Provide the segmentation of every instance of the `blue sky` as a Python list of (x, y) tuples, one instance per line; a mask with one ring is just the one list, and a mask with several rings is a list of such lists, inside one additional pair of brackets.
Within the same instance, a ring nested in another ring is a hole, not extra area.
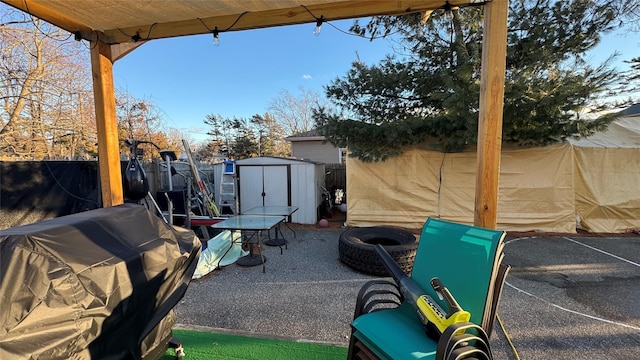
[[(150, 41), (118, 61), (114, 64), (114, 79), (116, 86), (139, 98), (150, 100), (160, 108), (168, 127), (177, 128), (193, 141), (199, 141), (206, 138), (207, 127), (203, 122), (207, 114), (219, 114), (225, 117), (248, 117), (268, 112), (269, 103), (284, 89), (296, 96), (301, 88), (313, 90), (323, 95), (323, 87), (338, 77), (345, 75), (358, 53), (359, 59), (368, 64), (375, 64), (392, 52), (391, 44), (388, 40), (380, 39), (372, 41), (343, 33), (325, 22), (319, 37), (312, 34), (315, 24), (309, 24), (236, 32), (220, 33), (220, 46), (213, 46), (211, 34)], [(592, 54), (593, 64), (600, 63), (617, 50), (622, 53), (618, 62), (640, 55), (640, 41), (635, 34), (614, 33), (605, 37), (602, 43)], [(354, 20), (333, 21), (332, 24), (346, 32)]]
[[(357, 56), (367, 64), (376, 63), (391, 51), (389, 40), (381, 39), (372, 41), (343, 33), (325, 23), (319, 37), (312, 34), (315, 24), (309, 24), (236, 32), (220, 33), (220, 46), (213, 46), (212, 35), (203, 35), (150, 41), (118, 61), (114, 64), (114, 80), (116, 86), (139, 98), (148, 99), (162, 109), (168, 126), (180, 129), (197, 140), (208, 129), (203, 122), (207, 114), (219, 114), (225, 117), (247, 117), (268, 112), (269, 103), (284, 89), (297, 96), (300, 88), (313, 90), (323, 95), (323, 86), (346, 73)], [(331, 22), (335, 26), (347, 31), (353, 20)]]

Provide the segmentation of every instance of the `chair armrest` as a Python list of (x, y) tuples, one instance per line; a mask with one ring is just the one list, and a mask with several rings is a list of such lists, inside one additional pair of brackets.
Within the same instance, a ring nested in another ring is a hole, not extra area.
[(371, 280), (364, 284), (357, 295), (355, 311), (354, 312), (354, 319), (364, 314), (379, 310), (399, 307), (404, 300), (404, 299), (395, 283), (385, 280)]
[[(477, 359), (482, 359), (491, 360), (493, 359), (487, 334), (482, 327), (472, 323), (466, 322), (464, 323), (456, 323), (449, 326), (443, 333), (438, 342), (436, 354), (436, 360), (453, 360), (464, 359), (470, 357)], [(467, 333), (467, 329), (475, 333)]]

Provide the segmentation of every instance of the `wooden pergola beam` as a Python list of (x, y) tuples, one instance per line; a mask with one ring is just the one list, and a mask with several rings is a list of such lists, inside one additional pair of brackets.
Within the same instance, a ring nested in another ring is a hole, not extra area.
[(474, 225), (493, 229), (497, 228), (497, 213), (502, 134), (504, 91), (506, 64), (506, 45), (508, 6), (508, 0), (495, 0), (484, 5), (484, 27), (482, 51), (481, 74), (477, 151), (476, 192), (475, 199)]
[(110, 45), (99, 41), (91, 42), (91, 60), (98, 143), (98, 161), (102, 200), (102, 207), (108, 207), (124, 203), (123, 194), (122, 175), (120, 162), (119, 145), (115, 101), (115, 96), (113, 76), (113, 63)]
[[(138, 9), (142, 11), (140, 23), (136, 23), (136, 19), (127, 21), (128, 25), (124, 26), (105, 25), (99, 26), (99, 22), (88, 20), (84, 14), (76, 13), (77, 19), (73, 18), (74, 14), (65, 14), (64, 8), (69, 2), (60, 6), (49, 0), (30, 1), (20, 0), (0, 0), (6, 3), (58, 26), (89, 41), (100, 40), (109, 44), (115, 44), (199, 34), (211, 33), (216, 26), (221, 31), (236, 31), (315, 22), (321, 16), (327, 21), (381, 15), (397, 15), (434, 10), (444, 7), (445, 0), (351, 0), (322, 2), (296, 6), (276, 8), (277, 2), (273, 1), (274, 9), (249, 2), (245, 6), (239, 1), (234, 10), (223, 13), (196, 13), (193, 17), (172, 21), (153, 22), (144, 15), (146, 5), (141, 5), (136, 2), (115, 2), (111, 5), (108, 1), (96, 2), (87, 2), (78, 7), (94, 12), (96, 17), (100, 16), (100, 10), (110, 10), (121, 11), (125, 8), (129, 8), (128, 17)], [(481, 4), (483, 0), (447, 0), (451, 6), (467, 6), (471, 4)], [(198, 7), (184, 2), (181, 6)], [(234, 3), (229, 0), (219, 3)], [(214, 6), (216, 0), (209, 0)], [(269, 4), (269, 0), (262, 2)], [(170, 12), (171, 8), (165, 10)]]
[[(388, 15), (401, 15), (418, 12), (431, 11), (444, 5), (444, 0), (415, 0), (393, 1), (367, 0), (369, 1), (346, 1), (335, 4), (324, 4), (294, 7), (285, 9), (265, 10), (259, 12), (218, 16), (199, 19), (193, 19), (166, 23), (150, 24), (127, 28), (104, 30), (106, 37), (115, 43), (130, 42), (133, 35), (138, 35), (144, 40), (148, 40), (180, 36), (187, 34), (207, 34), (217, 27), (219, 31), (238, 31), (297, 24), (312, 23), (322, 16), (327, 21), (355, 18), (365, 16)], [(450, 0), (449, 3), (453, 6), (469, 6), (469, 0)]]

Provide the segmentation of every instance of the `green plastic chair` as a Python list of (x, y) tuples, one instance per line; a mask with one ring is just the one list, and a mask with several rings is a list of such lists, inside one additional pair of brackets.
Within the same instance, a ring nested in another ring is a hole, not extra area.
[[(414, 264), (410, 277), (415, 282), (443, 308), (447, 309), (445, 302), (439, 299), (429, 282), (434, 277), (439, 277), (463, 309), (471, 313), (470, 323), (483, 332), (490, 333), (503, 283), (510, 267), (502, 264), (502, 249), (505, 232), (460, 224), (437, 219), (429, 218), (423, 227)], [(438, 342), (428, 337), (412, 306), (404, 301), (399, 294), (399, 301), (392, 299), (397, 290), (380, 289), (381, 281), (375, 280), (365, 285), (358, 296), (351, 334), (348, 359), (435, 359), (438, 352)], [(395, 308), (388, 308), (390, 303), (392, 307), (395, 303), (402, 303)]]

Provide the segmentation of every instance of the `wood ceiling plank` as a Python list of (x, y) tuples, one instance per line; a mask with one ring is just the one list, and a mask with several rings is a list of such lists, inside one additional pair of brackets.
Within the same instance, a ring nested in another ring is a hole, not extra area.
[[(230, 31), (236, 31), (316, 22), (316, 19), (322, 17), (328, 21), (380, 15), (399, 15), (436, 9), (440, 8), (446, 3), (442, 0), (413, 0), (411, 1), (348, 1), (323, 4), (305, 7), (301, 6), (290, 8), (200, 18), (166, 23), (146, 24), (141, 26), (106, 30), (104, 34), (115, 43), (130, 42), (134, 38), (142, 40), (147, 40), (190, 35), (211, 33), (217, 26), (219, 32)], [(453, 0), (449, 2), (455, 6), (462, 6), (469, 5), (469, 1)]]
[[(247, 2), (234, 2), (226, 0), (195, 2), (190, 1), (130, 2), (105, 0), (101, 2), (87, 1), (13, 0), (0, 0), (72, 33), (78, 33), (84, 40), (95, 41), (98, 35), (105, 34), (98, 40), (112, 44), (190, 35), (211, 33), (217, 25), (219, 32), (244, 30), (315, 22), (321, 15), (328, 21), (382, 15), (397, 15), (438, 9), (444, 6), (446, 0), (425, 0), (313, 1), (307, 6), (290, 6), (296, 3), (301, 4), (305, 2), (289, 1), (277, 2), (268, 0)], [(476, 3), (483, 3), (476, 0), (449, 0), (451, 6), (465, 6)], [(123, 27), (122, 24), (132, 24)]]
[(61, 13), (46, 5), (36, 2), (21, 0), (3, 0), (1, 1), (16, 8), (48, 22), (72, 33), (81, 32), (88, 34), (91, 34), (93, 30), (92, 28), (82, 23), (80, 19), (76, 19), (65, 14)]

